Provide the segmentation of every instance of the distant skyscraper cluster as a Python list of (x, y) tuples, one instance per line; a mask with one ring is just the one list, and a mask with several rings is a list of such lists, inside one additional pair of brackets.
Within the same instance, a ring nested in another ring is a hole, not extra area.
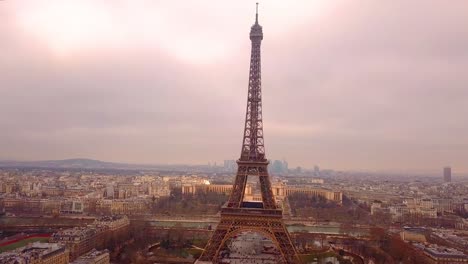
[(237, 164), (235, 160), (224, 160), (224, 171), (229, 172), (235, 172), (237, 168)]
[(315, 165), (314, 168), (314, 176), (319, 177), (320, 175), (320, 170), (319, 166)]
[(280, 174), (289, 172), (288, 171), (288, 165), (287, 161), (283, 160), (275, 160), (271, 161), (270, 171), (273, 173)]
[[(270, 172), (276, 174), (285, 174), (289, 172), (288, 162), (285, 160), (270, 160), (270, 164), (269, 169)], [(224, 160), (224, 164), (223, 169), (226, 172), (235, 172), (237, 169), (237, 164), (235, 160)]]

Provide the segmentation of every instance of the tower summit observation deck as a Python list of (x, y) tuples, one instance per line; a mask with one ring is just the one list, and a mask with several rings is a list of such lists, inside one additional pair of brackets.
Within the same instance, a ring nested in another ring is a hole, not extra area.
[[(267, 168), (269, 163), (265, 156), (263, 129), (262, 104), (261, 75), (261, 43), (263, 39), (263, 31), (258, 22), (258, 2), (255, 23), (251, 28), (250, 34), (251, 46), (251, 54), (248, 89), (247, 104), (243, 139), (240, 158), (237, 160), (238, 168), (234, 184), (228, 202), (221, 208), (221, 220), (197, 263), (221, 263), (222, 258), (221, 253), (226, 251), (228, 240), (243, 232), (250, 231), (258, 233), (272, 240), (281, 256), (277, 263), (291, 264), (301, 263), (282, 218), (282, 209), (277, 205), (272, 192), (270, 179)], [(258, 178), (262, 200), (261, 202), (244, 201), (246, 184), (249, 176)]]

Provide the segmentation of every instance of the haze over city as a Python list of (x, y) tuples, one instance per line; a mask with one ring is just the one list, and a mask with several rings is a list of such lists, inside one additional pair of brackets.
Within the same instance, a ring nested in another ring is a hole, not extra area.
[[(199, 164), (238, 158), (245, 109), (250, 43), (246, 29), (252, 25), (254, 1), (170, 1), (165, 2), (145, 1), (47, 1), (0, 1), (0, 131), (0, 160), (45, 160), (83, 157), (109, 161), (139, 163), (178, 163)], [(260, 22), (264, 27), (265, 39), (262, 45), (262, 73), (265, 137), (267, 158), (288, 159), (291, 166), (322, 167), (345, 170), (428, 171), (440, 173), (442, 166), (452, 166), (454, 173), (468, 172), (468, 123), (466, 117), (468, 110), (468, 28), (468, 1), (315, 1), (265, 1), (261, 6)]]
[(57, 0), (40, 1), (0, 0), (0, 206), (0, 264), (156, 264), (439, 264), (468, 262), (468, 122), (468, 87), (468, 1), (373, 1), (316, 0), (251, 2), (247, 1)]

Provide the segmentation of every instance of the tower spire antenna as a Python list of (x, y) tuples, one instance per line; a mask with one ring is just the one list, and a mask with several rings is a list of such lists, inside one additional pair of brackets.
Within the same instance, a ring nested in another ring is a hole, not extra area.
[(256, 19), (255, 23), (258, 24), (258, 7), (259, 3), (257, 1), (256, 6)]

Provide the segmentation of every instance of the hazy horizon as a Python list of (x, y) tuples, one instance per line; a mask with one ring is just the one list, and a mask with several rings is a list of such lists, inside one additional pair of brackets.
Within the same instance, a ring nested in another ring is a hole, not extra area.
[[(55, 160), (0, 160), (0, 164), (2, 162), (10, 163), (9, 162), (27, 163), (29, 165), (38, 162), (62, 162), (82, 160), (87, 161), (96, 162), (111, 163), (134, 166), (169, 166), (167, 167), (176, 166), (211, 166), (224, 167), (224, 160), (208, 161), (204, 163), (160, 163), (156, 162), (150, 163), (135, 163), (131, 162), (93, 159), (82, 157), (74, 157), (70, 158), (66, 158)], [(325, 167), (320, 167), (318, 163), (312, 166), (319, 166), (320, 171), (326, 171), (331, 170), (336, 172), (357, 173), (365, 173), (388, 174), (391, 176), (400, 176), (404, 175), (413, 176), (420, 176), (440, 178), (443, 172), (443, 168), (423, 170), (408, 170), (400, 169), (402, 170), (382, 169), (372, 170), (367, 168), (363, 168), (351, 170), (343, 170)], [(452, 168), (452, 174), (455, 178), (453, 179), (464, 179), (468, 177), (468, 173), (464, 171), (453, 170), (457, 168)], [(299, 166), (304, 171), (313, 171), (315, 167), (308, 167), (302, 166), (298, 163), (295, 167), (289, 166), (290, 171), (294, 171)], [(273, 158), (267, 159), (271, 162), (279, 159)], [(236, 160), (235, 158), (230, 160)], [(93, 168), (88, 166), (87, 168)]]
[[(255, 1), (230, 2), (210, 1), (186, 2), (66, 0), (51, 0), (46, 3), (0, 0), (0, 73), (0, 160), (56, 160), (81, 157), (105, 161), (147, 164), (205, 164), (209, 162), (239, 158), (244, 123), (250, 53), (249, 29), (254, 21)], [(260, 1), (259, 23), (263, 26), (262, 59), (262, 79), (266, 158), (287, 159), (291, 167), (300, 166), (311, 168), (315, 165), (338, 170), (406, 171), (441, 171), (443, 166), (452, 166), (454, 174), (468, 171), (468, 86), (468, 1), (404, 1), (378, 2), (367, 0), (357, 2), (316, 0), (287, 2), (279, 1)]]

